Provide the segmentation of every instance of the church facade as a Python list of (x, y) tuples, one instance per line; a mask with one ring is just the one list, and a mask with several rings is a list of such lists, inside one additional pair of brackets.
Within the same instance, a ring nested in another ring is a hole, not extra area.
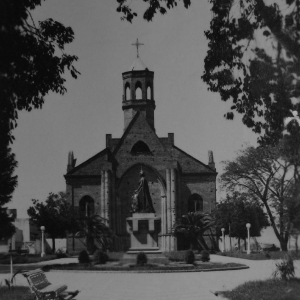
[[(158, 137), (155, 129), (154, 114), (156, 106), (154, 98), (154, 73), (147, 68), (138, 57), (128, 71), (123, 73), (123, 96), (122, 107), (124, 114), (124, 134), (119, 138), (115, 138), (110, 134), (106, 134), (106, 147), (100, 152), (77, 166), (72, 152), (69, 153), (67, 171), (65, 176), (68, 201), (88, 216), (95, 213), (106, 219), (108, 225), (116, 235), (115, 246), (118, 250), (126, 251), (132, 247), (128, 221), (133, 215), (133, 203), (135, 196), (138, 197), (139, 185), (141, 174), (146, 180), (148, 197), (151, 202), (151, 212), (155, 218), (157, 225), (152, 237), (156, 247), (160, 251), (165, 252), (184, 249), (185, 243), (183, 239), (177, 238), (173, 235), (173, 227), (177, 218), (186, 213), (196, 211), (211, 212), (216, 202), (216, 171), (212, 151), (208, 151), (208, 164), (203, 163), (186, 153), (174, 144), (174, 133), (169, 133), (167, 137)], [(81, 245), (77, 239), (70, 239), (68, 241), (68, 251), (80, 250)]]

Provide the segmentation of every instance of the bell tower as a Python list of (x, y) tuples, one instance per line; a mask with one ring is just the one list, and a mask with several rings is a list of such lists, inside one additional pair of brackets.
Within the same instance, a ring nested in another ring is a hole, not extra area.
[(138, 43), (138, 41), (134, 44), (137, 48), (137, 57), (127, 72), (122, 73), (123, 81), (123, 95), (122, 108), (124, 112), (124, 132), (138, 110), (143, 114), (146, 119), (151, 127), (155, 130), (154, 123), (154, 113), (155, 107), (153, 79), (154, 81), (154, 72), (150, 71), (141, 60), (138, 53), (138, 47), (143, 44)]

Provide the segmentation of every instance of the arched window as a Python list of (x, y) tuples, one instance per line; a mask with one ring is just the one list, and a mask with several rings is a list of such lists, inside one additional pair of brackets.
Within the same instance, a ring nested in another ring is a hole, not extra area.
[(203, 201), (202, 197), (198, 194), (193, 194), (189, 197), (188, 202), (188, 212), (204, 211), (203, 210)]
[(147, 99), (150, 100), (152, 99), (151, 94), (151, 88), (149, 85), (147, 88)]
[(94, 214), (94, 200), (89, 196), (85, 196), (79, 201), (79, 205), (80, 215), (82, 216), (86, 216), (88, 217)]
[(141, 82), (138, 81), (135, 86), (135, 96), (137, 97), (135, 97), (137, 100), (142, 99), (142, 87)]
[(132, 147), (131, 154), (136, 155), (142, 154), (147, 155), (152, 155), (152, 153), (149, 148), (147, 144), (146, 145), (143, 141), (139, 141)]
[(131, 99), (130, 90), (130, 84), (127, 82), (125, 86), (125, 99), (126, 101)]

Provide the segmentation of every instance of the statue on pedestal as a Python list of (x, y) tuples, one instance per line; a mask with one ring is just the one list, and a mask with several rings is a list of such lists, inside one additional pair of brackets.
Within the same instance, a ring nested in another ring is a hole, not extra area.
[(141, 170), (140, 174), (140, 178), (138, 187), (134, 192), (133, 197), (132, 195), (131, 212), (134, 213), (155, 213), (155, 212), (150, 194), (147, 180), (145, 178), (143, 170)]

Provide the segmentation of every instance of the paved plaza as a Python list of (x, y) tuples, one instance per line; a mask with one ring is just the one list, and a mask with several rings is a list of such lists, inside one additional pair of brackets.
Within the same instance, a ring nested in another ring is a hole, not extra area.
[[(211, 261), (224, 263), (231, 262), (243, 263), (249, 266), (249, 269), (229, 271), (199, 272), (165, 273), (149, 273), (85, 272), (63, 271), (53, 271), (47, 272), (47, 277), (52, 284), (67, 284), (70, 290), (81, 290), (76, 299), (79, 300), (138, 300), (142, 299), (147, 300), (214, 300), (221, 299), (212, 293), (216, 291), (229, 290), (249, 280), (257, 280), (270, 278), (271, 274), (275, 269), (275, 261), (271, 260), (259, 261), (254, 261), (211, 255)], [(28, 285), (22, 275), (17, 275), (17, 285)], [(295, 261), (296, 272), (296, 276), (300, 278), (300, 261)], [(76, 259), (69, 258), (58, 260), (62, 263), (76, 262)], [(9, 276), (9, 274), (0, 274), (0, 281)]]

